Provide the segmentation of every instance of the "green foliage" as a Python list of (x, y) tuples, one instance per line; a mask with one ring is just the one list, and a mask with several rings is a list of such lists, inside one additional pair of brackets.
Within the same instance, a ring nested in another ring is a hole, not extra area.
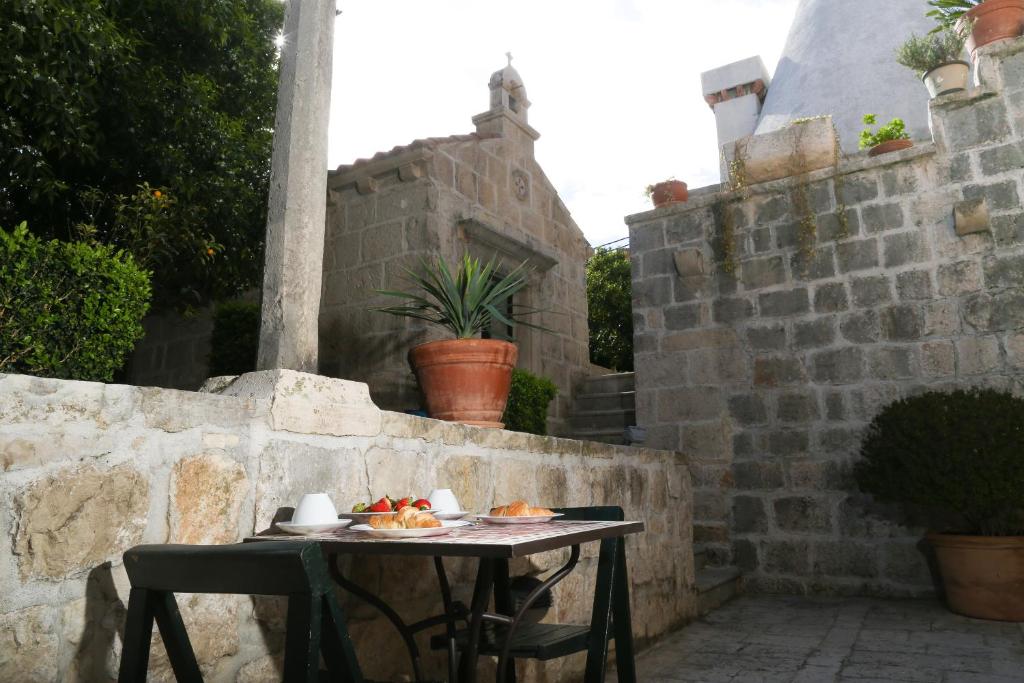
[(257, 304), (238, 301), (219, 303), (214, 312), (209, 363), (209, 373), (211, 377), (226, 375), (237, 375), (256, 370), (260, 322), (260, 308)]
[(928, 5), (934, 8), (927, 13), (927, 16), (934, 18), (938, 24), (937, 31), (953, 28), (964, 15), (968, 11), (982, 2), (984, 0), (928, 0)]
[(502, 310), (505, 303), (526, 285), (529, 272), (526, 261), (501, 278), (496, 274), (497, 256), (482, 267), (479, 260), (464, 254), (454, 277), (442, 257), (438, 257), (433, 264), (421, 259), (421, 274), (406, 269), (406, 280), (425, 295), (402, 291), (374, 290), (379, 294), (408, 300), (404, 305), (371, 309), (394, 315), (424, 320), (447, 328), (458, 339), (475, 337), (490, 327), (493, 320), (509, 327), (519, 324), (538, 329), (544, 329), (521, 318), (538, 311), (520, 306), (521, 312)]
[[(902, 119), (894, 118), (888, 124), (881, 126), (875, 132), (870, 128), (863, 130), (860, 135), (859, 148), (864, 149), (873, 147), (884, 142), (894, 140), (909, 139), (909, 135), (905, 129), (905, 123)], [(876, 115), (872, 114), (866, 114), (863, 118), (863, 123), (868, 126), (876, 126)]]
[[(144, 181), (177, 199), (163, 208), (167, 220), (159, 222), (161, 249), (172, 243), (164, 258), (152, 260), (155, 305), (182, 308), (234, 295), (257, 284), (261, 267), (276, 90), (276, 51), (273, 42), (284, 16), (280, 0), (7, 0), (0, 4), (0, 41), (8, 56), (0, 62), (0, 165), (6, 172), (0, 184), (0, 225), (27, 217), (34, 232), (42, 237), (73, 238), (77, 224), (92, 226), (98, 239), (131, 251), (138, 261), (147, 261), (145, 241), (130, 241), (119, 223)], [(205, 244), (216, 245), (211, 256)]]
[(937, 33), (933, 33), (921, 37), (913, 35), (896, 50), (896, 62), (916, 72), (921, 75), (935, 68), (952, 62), (961, 61), (965, 43), (969, 32), (948, 29)]
[(557, 396), (558, 389), (549, 378), (536, 376), (526, 371), (517, 368), (513, 369), (511, 389), (502, 420), (507, 430), (542, 435), (547, 434), (547, 413), (550, 402)]
[(978, 535), (1014, 535), (1024, 533), (1024, 400), (996, 390), (960, 391), (949, 393), (931, 392), (892, 403), (873, 419), (861, 447), (862, 459), (854, 470), (859, 487), (882, 501), (900, 503), (924, 509), (943, 519), (952, 514), (963, 527), (954, 530)]
[(618, 371), (631, 371), (633, 367), (633, 330), (631, 284), (631, 269), (628, 251), (599, 249), (590, 258), (586, 267), (590, 358), (593, 363)]
[(66, 379), (109, 381), (143, 333), (141, 321), (149, 306), (151, 291), (148, 273), (137, 265), (129, 254), (105, 245), (81, 242), (44, 241), (30, 234), (24, 222), (10, 232), (0, 229), (0, 372), (11, 372)]

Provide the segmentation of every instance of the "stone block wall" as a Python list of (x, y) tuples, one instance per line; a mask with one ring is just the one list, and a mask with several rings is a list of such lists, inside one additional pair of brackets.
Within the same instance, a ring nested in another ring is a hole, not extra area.
[[(0, 547), (0, 681), (103, 681), (116, 679), (129, 586), (120, 560), (124, 550), (137, 543), (232, 543), (267, 527), (278, 507), (293, 505), (306, 492), (327, 491), (339, 507), (386, 494), (425, 494), (434, 487), (451, 486), (467, 509), (478, 510), (519, 497), (552, 506), (622, 503), (628, 518), (645, 520), (648, 531), (627, 540), (635, 634), (644, 643), (693, 617), (695, 610), (690, 487), (686, 458), (677, 453), (619, 447), (481, 429), (381, 411), (370, 402), (366, 385), (283, 370), (243, 375), (218, 394), (0, 375), (0, 527), (9, 541)], [(280, 681), (285, 613), (282, 600), (241, 596), (178, 595), (178, 601), (207, 681)], [(379, 592), (410, 622), (437, 612), (440, 600), (429, 560), (350, 557), (343, 561), (345, 574)], [(392, 627), (366, 605), (343, 599), (364, 673), (375, 680), (399, 680), (408, 673), (408, 661)], [(596, 569), (596, 544), (589, 544), (575, 574), (557, 587), (549, 619), (586, 624)], [(577, 680), (583, 661), (579, 656), (520, 671), (528, 681)], [(457, 599), (468, 600), (474, 568), (471, 562), (448, 561)], [(514, 575), (552, 569), (565, 560), (562, 553), (548, 553), (514, 563)], [(174, 680), (157, 636), (151, 659), (150, 681)], [(427, 674), (442, 677), (443, 658), (428, 654)]]
[[(690, 202), (630, 217), (633, 281), (638, 423), (648, 429), (648, 445), (691, 453), (695, 492), (695, 539), (720, 562), (735, 562), (746, 571), (755, 590), (910, 595), (930, 592), (933, 585), (920, 540), (922, 530), (884, 520), (854, 489), (850, 475), (864, 427), (884, 404), (909, 393), (960, 386), (990, 386), (1024, 392), (1024, 42), (1024, 38), (983, 49), (979, 67), (982, 88), (933, 101), (931, 111), (935, 143), (872, 159), (856, 154), (832, 168), (729, 192), (713, 188), (692, 192)], [(730, 226), (735, 246), (734, 271), (726, 268)], [(807, 213), (813, 214), (814, 233), (800, 225)]]
[(516, 304), (544, 310), (534, 321), (551, 330), (543, 333), (521, 326), (515, 332), (520, 354), (519, 367), (552, 379), (561, 392), (551, 406), (549, 433), (565, 435), (573, 385), (589, 373), (589, 339), (584, 268), (591, 249), (533, 155), (532, 140), (481, 134), (426, 140), (338, 170), (330, 175), (321, 326), (321, 373), (368, 382), (375, 401), (387, 409), (401, 410), (421, 407), (421, 400), (405, 355), (414, 344), (445, 337), (443, 330), (372, 311), (371, 307), (398, 303), (374, 293), (374, 289), (410, 290), (403, 278), (405, 268), (420, 270), (420, 259), (442, 256), (452, 265), (467, 251), (484, 262), (497, 255), (506, 271), (528, 259), (535, 270), (522, 294), (514, 298)]

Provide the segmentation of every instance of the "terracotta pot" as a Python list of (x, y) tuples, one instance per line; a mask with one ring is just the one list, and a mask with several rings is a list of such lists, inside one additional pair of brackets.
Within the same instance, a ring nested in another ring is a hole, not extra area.
[(517, 361), (518, 350), (514, 343), (491, 339), (457, 339), (431, 342), (416, 346), (409, 353), (409, 360), (416, 372), (420, 386), (425, 396), (428, 414), (433, 418), (484, 427), (503, 428), (502, 418), (511, 385), (511, 373)]
[(952, 611), (966, 616), (985, 619), (1020, 622), (1024, 621), (1024, 536), (996, 537), (938, 534), (932, 533), (926, 537), (935, 550), (948, 604)]
[(957, 61), (938, 66), (925, 73), (922, 78), (929, 92), (931, 98), (965, 90), (968, 84), (970, 66), (967, 62)]
[(684, 202), (688, 201), (688, 189), (686, 183), (675, 180), (655, 184), (651, 197), (656, 209), (669, 204)]
[(902, 139), (890, 140), (874, 146), (869, 149), (868, 156), (872, 157), (909, 148), (913, 146), (912, 140)]
[(986, 0), (965, 13), (965, 20), (973, 20), (974, 24), (966, 46), (974, 60), (977, 49), (999, 40), (1014, 38), (1024, 34), (1024, 0)]

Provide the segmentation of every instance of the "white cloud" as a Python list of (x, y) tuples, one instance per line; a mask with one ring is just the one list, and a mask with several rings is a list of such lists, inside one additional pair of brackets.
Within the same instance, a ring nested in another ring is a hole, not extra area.
[(626, 235), (623, 216), (646, 209), (645, 185), (672, 175), (696, 188), (719, 181), (714, 116), (701, 98), (699, 72), (759, 53), (772, 70), (784, 43), (797, 0), (523, 0), (512, 2), (478, 0), (339, 0), (334, 63), (329, 164), (333, 167), (418, 138), (471, 132), (470, 118), (488, 107), (487, 79), (504, 64), (504, 52), (511, 50), (532, 102), (529, 121), (543, 135), (537, 146), (537, 157), (593, 245)]

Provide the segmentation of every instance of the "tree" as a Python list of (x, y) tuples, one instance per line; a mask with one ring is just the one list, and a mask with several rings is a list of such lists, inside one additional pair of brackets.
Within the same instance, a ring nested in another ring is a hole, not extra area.
[[(0, 4), (0, 39), (14, 57), (0, 61), (0, 164), (8, 173), (0, 178), (0, 224), (27, 221), (41, 236), (68, 239), (85, 235), (126, 249), (153, 271), (154, 305), (181, 308), (245, 291), (258, 283), (261, 266), (276, 89), (277, 58), (274, 41), (284, 17), (280, 0), (7, 0)], [(152, 197), (164, 199), (160, 207), (150, 206)]]
[(631, 289), (631, 268), (628, 252), (621, 250), (612, 250), (599, 248), (588, 261), (586, 268), (587, 291), (590, 337), (590, 358), (593, 363), (619, 371), (631, 371), (633, 367), (633, 335)]

